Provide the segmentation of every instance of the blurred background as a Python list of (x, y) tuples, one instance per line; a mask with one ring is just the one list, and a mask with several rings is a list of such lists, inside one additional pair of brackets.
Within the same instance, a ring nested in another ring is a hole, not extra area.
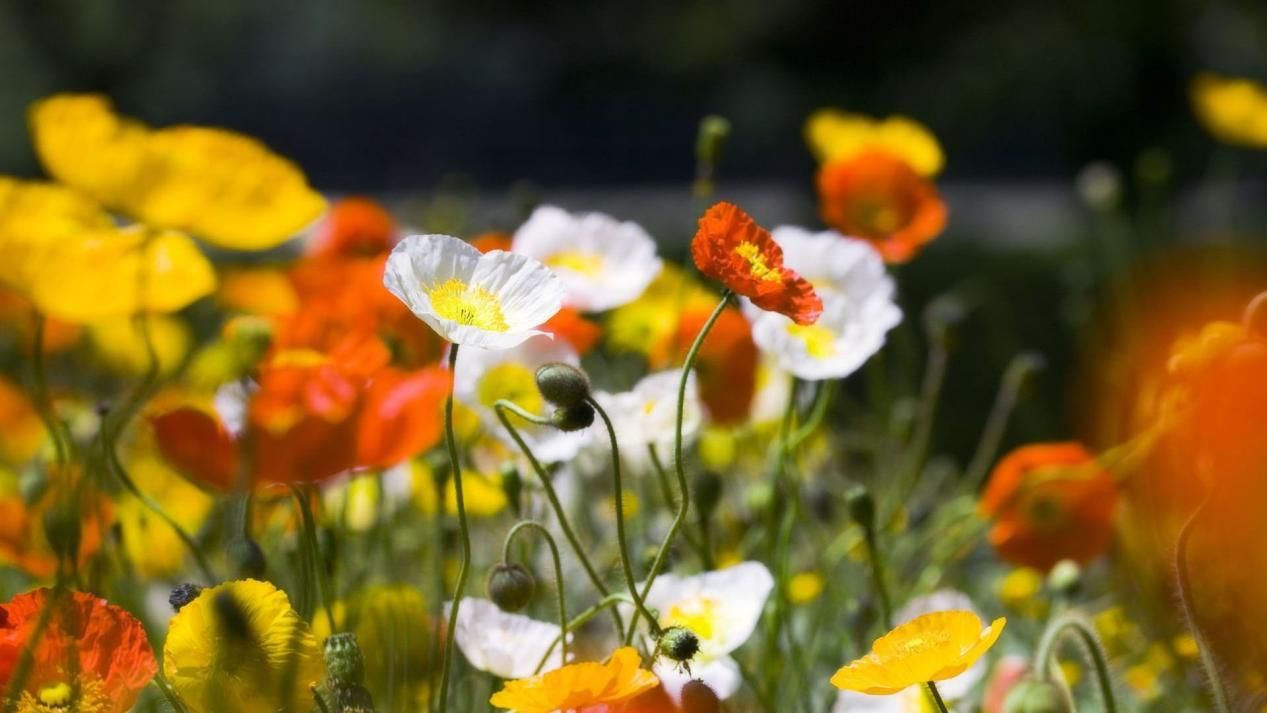
[[(719, 194), (741, 202), (764, 223), (818, 226), (811, 180), (816, 166), (802, 139), (802, 123), (812, 110), (828, 105), (876, 115), (906, 113), (929, 126), (944, 144), (949, 163), (940, 184), (950, 206), (950, 228), (927, 253), (899, 273), (904, 306), (914, 316), (936, 295), (952, 291), (975, 311), (947, 388), (961, 418), (943, 420), (947, 445), (971, 448), (1006, 360), (1021, 349), (1038, 349), (1054, 365), (1044, 384), (1047, 406), (1020, 414), (1016, 441), (1067, 434), (1072, 364), (1125, 259), (1160, 243), (1209, 241), (1249, 235), (1264, 221), (1263, 155), (1217, 145), (1196, 123), (1188, 104), (1187, 83), (1198, 70), (1267, 78), (1267, 4), (1252, 0), (1071, 0), (1067, 2), (842, 2), (711, 0), (657, 7), (611, 0), (564, 2), (153, 0), (0, 0), (0, 171), (40, 176), (25, 125), (24, 108), (36, 98), (64, 90), (107, 92), (123, 113), (157, 125), (187, 122), (228, 127), (255, 136), (301, 164), (319, 189), (384, 196), (414, 226), (465, 234), (517, 224), (525, 204), (542, 199), (640, 221), (679, 258), (699, 210), (690, 197), (697, 124), (707, 114), (721, 114), (734, 124), (720, 173)], [(1096, 215), (1084, 198), (1107, 185), (1123, 195), (1117, 216)], [(918, 375), (919, 337), (916, 332), (908, 360)]]

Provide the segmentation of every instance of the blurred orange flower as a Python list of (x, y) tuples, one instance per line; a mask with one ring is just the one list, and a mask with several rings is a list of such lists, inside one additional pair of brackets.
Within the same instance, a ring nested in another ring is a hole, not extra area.
[(478, 235), (470, 239), (470, 243), (482, 253), (490, 252), (495, 250), (510, 251), (513, 243), (513, 236), (503, 231), (490, 231)]
[(722, 202), (710, 207), (699, 220), (699, 228), (691, 244), (692, 257), (696, 265), (705, 276), (715, 279), (740, 296), (746, 297), (759, 308), (784, 314), (799, 324), (813, 324), (822, 312), (822, 302), (810, 283), (783, 265), (783, 252), (768, 231), (761, 227), (745, 212), (733, 204)]
[(889, 263), (901, 263), (911, 259), (944, 229), (947, 219), (946, 205), (934, 185), (918, 173), (903, 159), (883, 150), (871, 149), (846, 158), (830, 161), (821, 168), (817, 177), (820, 215), (825, 223), (846, 235), (860, 238), (872, 244)]
[[(698, 353), (695, 368), (700, 396), (713, 422), (720, 425), (736, 424), (746, 419), (756, 390), (756, 373), (759, 354), (751, 335), (751, 326), (738, 308), (728, 307), (719, 317)], [(648, 362), (654, 371), (681, 364), (695, 339), (713, 310), (695, 307), (684, 312), (678, 322), (676, 331), (652, 347)]]
[(354, 196), (335, 201), (315, 231), (307, 253), (318, 256), (354, 257), (377, 255), (390, 251), (398, 237), (396, 222), (385, 208), (375, 200), (366, 197)]
[[(17, 596), (0, 607), (0, 688), (8, 690), (24, 652), (34, 645), (33, 665), (23, 682), (16, 709), (17, 713), (42, 713), (46, 711), (65, 711), (69, 713), (123, 713), (130, 710), (157, 671), (157, 664), (142, 624), (132, 614), (91, 594), (75, 591), (58, 592), (48, 589), (40, 589)], [(36, 641), (34, 635), (43, 611), (53, 606), (48, 625)]]
[(1016, 564), (1047, 570), (1064, 558), (1085, 563), (1104, 553), (1112, 542), (1117, 491), (1113, 475), (1097, 462), (1095, 456), (1078, 442), (1035, 444), (1019, 448), (1010, 453), (996, 465), (980, 503), (981, 513), (994, 521), (988, 539), (1003, 558)]
[(575, 309), (565, 307), (544, 323), (541, 329), (569, 343), (576, 351), (578, 356), (583, 356), (590, 351), (597, 345), (603, 334), (602, 326), (595, 322), (584, 317)]
[(32, 503), (26, 502), (17, 488), (16, 479), (0, 488), (0, 563), (6, 563), (21, 569), (37, 579), (51, 579), (57, 571), (58, 559), (47, 528), (50, 513), (56, 509), (65, 509), (78, 529), (78, 549), (75, 567), (85, 567), (101, 549), (102, 538), (113, 519), (114, 510), (112, 501), (103, 496), (93, 494), (90, 488), (81, 486), (78, 470), (54, 471), (50, 473), (50, 481)]
[(598, 706), (608, 706), (607, 710), (621, 710), (613, 707), (621, 705), (658, 685), (659, 681), (653, 673), (642, 669), (640, 656), (634, 648), (626, 647), (616, 651), (607, 663), (585, 663), (573, 664), (530, 678), (510, 681), (489, 700), (492, 705), (520, 713), (554, 713), (561, 710), (587, 709), (604, 710)]
[(24, 392), (16, 385), (0, 376), (0, 462), (15, 465), (24, 464), (32, 460), (45, 440), (45, 429), (35, 408)]

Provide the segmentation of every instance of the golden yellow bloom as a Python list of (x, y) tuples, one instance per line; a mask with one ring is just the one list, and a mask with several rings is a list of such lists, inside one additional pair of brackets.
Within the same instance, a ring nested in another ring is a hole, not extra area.
[(147, 230), (139, 227), (118, 228), (102, 209), (73, 191), (55, 185), (0, 177), (0, 281), (29, 298), (42, 313), (71, 322), (83, 322), (134, 314), (139, 311), (173, 312), (214, 290), (215, 276), (210, 264), (188, 237), (175, 232)]
[(118, 317), (90, 324), (88, 330), (89, 337), (98, 354), (107, 365), (121, 372), (140, 375), (146, 373), (150, 366), (151, 357), (146, 342), (146, 331), (161, 373), (170, 374), (181, 362), (189, 351), (192, 340), (191, 332), (186, 322), (169, 315), (153, 315), (148, 318), (143, 330), (136, 320), (128, 317)]
[(531, 678), (510, 681), (489, 700), (492, 705), (520, 713), (550, 713), (599, 705), (623, 703), (656, 686), (660, 683), (654, 674), (641, 668), (641, 658), (635, 649), (627, 647), (616, 650), (606, 664), (590, 662), (569, 665)]
[(612, 311), (608, 321), (607, 343), (615, 351), (634, 352), (649, 355), (652, 350), (678, 331), (678, 316), (694, 310), (710, 310), (716, 305), (717, 297), (680, 267), (667, 263), (639, 298)]
[(293, 314), (299, 309), (299, 295), (286, 272), (278, 268), (267, 267), (227, 269), (221, 276), (221, 283), (215, 299), (224, 310), (269, 316), (285, 316)]
[(806, 140), (812, 152), (821, 163), (853, 157), (867, 150), (879, 149), (905, 161), (911, 168), (924, 177), (931, 177), (939, 174), (944, 165), (944, 154), (935, 136), (923, 125), (907, 117), (896, 115), (880, 120), (863, 115), (831, 109), (822, 109), (812, 114), (806, 122), (805, 131)]
[(116, 115), (108, 98), (98, 95), (57, 94), (32, 105), (29, 118), (36, 150), (47, 171), (57, 180), (84, 193), (109, 208), (150, 226), (188, 231), (224, 248), (261, 251), (281, 243), (315, 220), (325, 208), (324, 199), (309, 187), (301, 170), (254, 139), (224, 130), (192, 126), (177, 126), (154, 130), (139, 122)]
[[(123, 547), (133, 568), (138, 575), (149, 578), (163, 578), (179, 574), (189, 552), (174, 530), (140, 501), (130, 495), (119, 495), (117, 502), (116, 519), (119, 525)], [(129, 460), (129, 471), (141, 491), (161, 504), (165, 511), (187, 532), (198, 532), (214, 504), (214, 499), (176, 472), (151, 449)]]
[(322, 656), (317, 641), (307, 625), (292, 608), (286, 594), (269, 583), (253, 580), (238, 580), (204, 590), (172, 618), (163, 653), (165, 676), (191, 713), (213, 713), (230, 710), (240, 713), (274, 713), (279, 710), (310, 710), (312, 702), (309, 686), (323, 678)]
[(923, 615), (901, 625), (874, 642), (871, 652), (838, 670), (830, 681), (835, 687), (871, 695), (889, 695), (914, 685), (944, 680), (963, 673), (995, 644), (1007, 621), (1003, 618), (997, 619), (984, 629), (976, 614), (966, 611), (944, 611)]
[(1049, 603), (1042, 597), (1045, 577), (1041, 571), (1028, 567), (1019, 567), (1012, 570), (998, 582), (996, 590), (1000, 601), (1008, 608), (1027, 618), (1036, 619), (1044, 618), (1049, 608)]
[(821, 595), (825, 584), (823, 576), (818, 571), (809, 571), (796, 574), (788, 582), (788, 598), (794, 604), (804, 604), (814, 601)]
[(1190, 95), (1197, 118), (1214, 137), (1223, 142), (1255, 148), (1267, 148), (1267, 89), (1255, 81), (1243, 78), (1225, 77), (1211, 73), (1201, 73), (1194, 78), (1190, 87)]

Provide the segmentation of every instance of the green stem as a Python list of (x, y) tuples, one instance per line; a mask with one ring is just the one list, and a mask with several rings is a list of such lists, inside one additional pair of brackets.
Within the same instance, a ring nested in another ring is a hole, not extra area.
[(882, 555), (878, 546), (878, 538), (874, 518), (870, 523), (864, 524), (864, 536), (873, 584), (880, 607), (882, 619), (886, 629), (892, 629), (894, 625), (892, 615), (892, 607), (885, 574), (885, 567)]
[[(616, 604), (625, 603), (632, 604), (632, 600), (626, 593), (614, 593), (606, 596), (598, 602), (581, 613), (568, 622), (566, 631), (574, 631), (585, 624), (602, 611), (609, 608), (614, 608)], [(563, 634), (561, 633), (549, 646), (534, 672), (539, 672), (544, 666), (555, 646), (560, 645)]]
[(1038, 675), (1050, 681), (1053, 661), (1057, 647), (1066, 634), (1072, 634), (1080, 641), (1082, 652), (1094, 669), (1104, 708), (1107, 713), (1116, 713), (1117, 708), (1107, 661), (1107, 657), (1092, 625), (1082, 616), (1074, 612), (1068, 612), (1053, 619), (1048, 625), (1040, 641), (1035, 658), (1035, 664)]
[(40, 312), (33, 312), (33, 324), (31, 370), (35, 407), (49, 435), (53, 442), (56, 460), (59, 465), (66, 465), (69, 461), (70, 440), (65, 429), (65, 425), (57, 415), (50, 394), (44, 362), (44, 348), (46, 319)]
[[(586, 573), (598, 592), (605, 597), (611, 594), (592, 564), (573, 529), (555, 490), (549, 475), (507, 416), (506, 411), (533, 416), (508, 400), (498, 400), (493, 407), (500, 421), (519, 447), (540, 481), (547, 498), (565, 536)], [(618, 612), (613, 608), (613, 618), (617, 627), (618, 636), (623, 638), (624, 632), (623, 620)]]
[(520, 521), (508, 533), (505, 539), (503, 549), (503, 562), (510, 562), (510, 549), (513, 539), (517, 533), (524, 529), (532, 529), (539, 533), (545, 540), (550, 550), (553, 561), (558, 611), (562, 638), (561, 651), (563, 664), (567, 664), (567, 637), (569, 624), (566, 613), (564, 589), (564, 581), (558, 547), (553, 537), (545, 527), (535, 521)]
[(600, 416), (606, 428), (612, 453), (612, 466), (613, 474), (616, 524), (619, 553), (623, 572), (629, 592), (634, 600), (636, 608), (626, 635), (626, 644), (632, 639), (638, 620), (639, 613), (646, 616), (653, 634), (658, 637), (660, 630), (658, 622), (647, 610), (645, 603), (645, 596), (640, 596), (637, 590), (637, 584), (628, 552), (624, 512), (624, 494), (621, 471), (619, 447), (613, 425), (607, 413), (591, 395), (585, 400)]
[[(448, 694), (459, 610), (468, 577), (471, 557), (471, 541), (465, 508), (461, 466), (453, 426), (453, 391), (451, 385), (445, 404), (445, 436), (455, 490), (456, 507), (461, 537), (461, 559), (453, 602), (449, 614), (442, 667), (439, 697), (439, 711), (448, 711)], [(456, 374), (456, 363), (459, 347), (458, 343), (451, 343), (448, 362), (450, 376)]]
[[(681, 494), (678, 511), (654, 559), (640, 598), (645, 600), (661, 570), (668, 552), (677, 534), (688, 515), (690, 503), (690, 491), (683, 464), (683, 428), (686, 390), (690, 373), (702, 343), (731, 300), (733, 293), (726, 289), (714, 310), (697, 335), (687, 354), (682, 367), (682, 373), (677, 395), (674, 450), (674, 465)], [(626, 635), (626, 642), (630, 641), (635, 627), (631, 625)]]
[(338, 632), (333, 614), (334, 603), (331, 590), (331, 584), (328, 579), (324, 559), (321, 555), (317, 537), (315, 519), (311, 506), (310, 497), (315, 491), (315, 486), (302, 487), (298, 485), (292, 485), (292, 492), (300, 509), (302, 524), (302, 533), (306, 558), (310, 564), (312, 575), (317, 587), (331, 634)]
[(1181, 608), (1199, 650), (1201, 662), (1207, 676), (1212, 698), (1218, 713), (1228, 713), (1230, 709), (1225, 689), (1215, 660), (1199, 621), (1192, 596), (1191, 579), (1187, 558), (1187, 550), (1197, 519), (1202, 515), (1211, 499), (1211, 488), (1207, 487), (1205, 495), (1202, 501), (1185, 522), (1177, 536), (1175, 548), (1175, 560), (1177, 591)]
[(935, 683), (930, 681), (925, 684), (927, 692), (937, 707), (937, 710), (941, 713), (949, 713), (949, 711), (946, 704), (942, 698), (938, 689)]
[(153, 681), (171, 708), (174, 713), (187, 713), (187, 708), (176, 693), (161, 671), (157, 672)]
[[(715, 563), (708, 542), (709, 537), (708, 524), (697, 508), (699, 517), (700, 539), (696, 539), (688, 529), (681, 532), (691, 547), (695, 549), (705, 570), (715, 569)], [(649, 442), (648, 447), (649, 459), (656, 474), (663, 500), (670, 509), (676, 509), (676, 499), (672, 493), (667, 471), (663, 464), (655, 444)]]
[(902, 470), (899, 482), (899, 494), (904, 502), (916, 484), (926, 458), (931, 438), (938, 403), (944, 382), (949, 355), (945, 347), (940, 341), (934, 340), (927, 361), (915, 426), (908, 448), (908, 456)]
[(1006, 368), (995, 399), (973, 456), (963, 478), (963, 482), (976, 487), (979, 491), (985, 487), (990, 465), (996, 456), (1013, 410), (1020, 399), (1021, 386), (1033, 362), (1032, 356), (1027, 354), (1019, 354), (1011, 360)]

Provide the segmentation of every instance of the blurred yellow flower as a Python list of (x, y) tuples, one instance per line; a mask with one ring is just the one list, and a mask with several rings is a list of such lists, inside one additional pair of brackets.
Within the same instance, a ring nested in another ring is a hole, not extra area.
[(623, 703), (658, 685), (659, 681), (652, 672), (641, 669), (641, 658), (635, 649), (627, 647), (617, 650), (606, 664), (589, 662), (569, 665), (531, 678), (510, 681), (489, 700), (492, 705), (520, 713), (553, 713), (557, 711)]
[[(124, 551), (137, 575), (149, 578), (166, 578), (180, 573), (188, 552), (175, 531), (139, 500), (129, 495), (120, 495), (116, 512)], [(214, 503), (213, 499), (174, 471), (156, 455), (144, 454), (131, 460), (128, 471), (141, 491), (158, 502), (172, 519), (188, 532), (195, 532), (202, 526)]]
[(1267, 148), (1267, 88), (1251, 79), (1227, 77), (1208, 72), (1199, 74), (1191, 81), (1190, 96), (1196, 116), (1206, 129), (1217, 139), (1226, 143), (1254, 148)]
[(220, 286), (216, 294), (216, 302), (227, 311), (269, 316), (284, 316), (294, 314), (299, 308), (299, 297), (293, 283), (283, 270), (275, 268), (236, 268), (225, 271), (221, 276)]
[(824, 588), (824, 578), (818, 571), (799, 572), (788, 581), (788, 598), (794, 604), (804, 604), (816, 600), (821, 594)]
[(902, 159), (923, 177), (931, 177), (939, 174), (944, 165), (944, 154), (935, 136), (923, 125), (907, 117), (895, 115), (879, 120), (868, 116), (831, 109), (821, 109), (812, 114), (806, 122), (805, 131), (806, 140), (812, 152), (821, 163), (850, 158), (870, 149), (880, 149)]
[(1005, 606), (1027, 618), (1040, 619), (1045, 616), (1049, 607), (1042, 595), (1045, 578), (1043, 573), (1036, 569), (1027, 567), (1020, 567), (1012, 570), (999, 580), (996, 591), (1000, 601)]
[(188, 231), (220, 247), (241, 250), (264, 250), (281, 243), (317, 219), (325, 208), (324, 198), (311, 189), (299, 168), (255, 140), (226, 130), (192, 126), (177, 126), (154, 130), (139, 122), (115, 114), (109, 99), (99, 95), (58, 94), (33, 104), (28, 115), (37, 153), (48, 172), (60, 182), (77, 189), (110, 208), (150, 226)]
[(717, 297), (683, 269), (671, 264), (666, 264), (639, 298), (612, 311), (608, 320), (607, 343), (613, 351), (647, 354), (677, 332), (679, 315), (695, 310), (710, 310), (716, 305)]
[(144, 326), (134, 319), (127, 317), (118, 317), (103, 321), (91, 323), (88, 327), (90, 341), (100, 356), (107, 365), (121, 372), (133, 374), (144, 374), (150, 367), (151, 357), (146, 341), (146, 331), (161, 373), (171, 373), (182, 361), (188, 352), (192, 341), (191, 331), (184, 321), (169, 315), (153, 315), (147, 318)]
[(997, 619), (983, 629), (981, 620), (974, 613), (966, 611), (943, 611), (923, 615), (904, 623), (874, 642), (871, 652), (838, 670), (830, 682), (838, 688), (871, 695), (891, 695), (911, 686), (952, 678), (965, 671), (994, 645), (1006, 624), (1004, 617)]
[(286, 594), (269, 583), (253, 580), (238, 580), (203, 590), (196, 599), (184, 606), (171, 620), (163, 654), (163, 673), (191, 713), (216, 713), (229, 710), (239, 713), (274, 713), (279, 710), (310, 710), (313, 702), (309, 686), (322, 680), (323, 666), (319, 645), (307, 624), (292, 608)]
[(215, 289), (215, 272), (191, 239), (177, 232), (148, 230), (138, 226), (118, 228), (106, 212), (73, 191), (56, 185), (0, 177), (0, 281), (29, 298), (42, 313), (73, 323), (130, 315), (140, 311), (171, 312), (182, 308)]
[[(467, 513), (473, 517), (489, 517), (497, 514), (506, 508), (508, 501), (500, 482), (500, 477), (493, 475), (486, 475), (476, 472), (463, 472), (464, 502)], [(449, 478), (446, 488), (446, 503), (448, 512), (457, 513), (456, 490), (454, 482)]]

